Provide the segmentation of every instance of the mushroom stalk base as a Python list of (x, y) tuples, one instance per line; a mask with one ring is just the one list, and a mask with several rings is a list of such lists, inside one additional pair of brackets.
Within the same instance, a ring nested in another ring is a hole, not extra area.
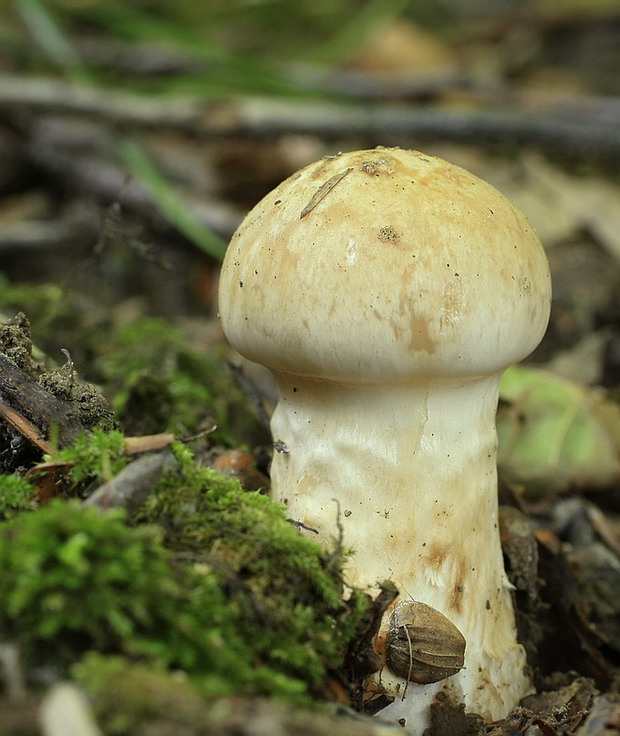
[[(272, 476), (275, 500), (287, 505), (289, 517), (318, 532), (317, 539), (327, 545), (343, 531), (343, 545), (355, 551), (348, 578), (352, 585), (368, 588), (388, 578), (398, 586), (401, 601), (413, 599), (437, 609), (459, 628), (466, 640), (465, 667), (447, 680), (429, 685), (408, 683), (384, 667), (368, 687), (395, 696), (395, 701), (378, 715), (389, 720), (405, 719), (408, 730), (421, 733), (428, 724), (429, 706), (439, 690), (447, 691), (455, 702), (464, 702), (467, 710), (490, 720), (501, 718), (529, 691), (524, 652), (516, 640), (515, 623), (498, 533), (495, 416), (500, 373), (480, 378), (461, 378), (393, 385), (344, 385), (276, 373), (281, 397), (272, 420), (273, 439), (282, 451), (274, 454)], [(375, 644), (380, 652), (385, 646), (390, 610)]]

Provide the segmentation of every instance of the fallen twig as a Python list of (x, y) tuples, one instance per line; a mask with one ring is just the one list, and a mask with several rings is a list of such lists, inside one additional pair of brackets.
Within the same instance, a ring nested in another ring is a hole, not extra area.
[(60, 445), (66, 445), (86, 430), (73, 411), (67, 407), (67, 403), (62, 401), (40, 386), (10, 360), (0, 353), (0, 415), (20, 434), (44, 452), (50, 452), (51, 448), (45, 436), (55, 425)]
[(530, 144), (547, 151), (568, 151), (591, 155), (620, 155), (620, 103), (614, 99), (547, 96), (550, 102), (531, 94), (513, 95), (510, 106), (497, 106), (463, 110), (439, 105), (383, 104), (340, 104), (300, 100), (248, 99), (204, 102), (196, 98), (144, 97), (123, 92), (76, 86), (54, 80), (2, 77), (0, 81), (0, 109), (5, 111), (73, 113), (95, 117), (114, 125), (180, 129), (201, 136), (231, 136), (255, 138), (271, 138), (287, 133), (315, 134), (325, 138), (336, 139), (351, 135), (389, 145), (415, 140), (445, 140), (464, 143), (488, 144), (507, 143), (515, 145)]

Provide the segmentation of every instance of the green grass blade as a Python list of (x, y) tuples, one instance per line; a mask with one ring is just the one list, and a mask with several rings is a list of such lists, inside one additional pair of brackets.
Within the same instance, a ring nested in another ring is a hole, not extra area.
[(14, 5), (36, 42), (52, 62), (64, 72), (67, 77), (75, 81), (89, 82), (90, 75), (55, 20), (40, 0), (14, 0)]
[(165, 177), (157, 169), (150, 158), (138, 144), (131, 140), (124, 140), (120, 146), (120, 157), (132, 175), (136, 177), (151, 195), (168, 222), (204, 252), (217, 260), (223, 260), (227, 245), (226, 241), (199, 222), (186, 205), (179, 194)]
[(321, 63), (336, 63), (350, 58), (360, 51), (375, 31), (402, 15), (409, 4), (409, 0), (369, 0), (350, 20), (336, 31), (329, 40), (320, 45), (308, 56), (308, 60)]

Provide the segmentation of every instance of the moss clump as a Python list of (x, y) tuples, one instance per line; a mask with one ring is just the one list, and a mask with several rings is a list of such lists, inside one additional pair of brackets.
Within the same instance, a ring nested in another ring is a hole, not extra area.
[[(217, 426), (215, 437), (218, 442), (236, 446), (240, 441), (254, 444), (267, 441), (268, 437), (254, 415), (245, 396), (230, 375), (221, 349), (208, 354), (192, 348), (184, 333), (163, 319), (141, 317), (119, 325), (77, 294), (63, 291), (52, 285), (35, 287), (9, 285), (0, 273), (0, 307), (13, 314), (17, 307), (26, 312), (32, 320), (37, 344), (56, 358), (59, 344), (68, 348), (80, 377), (99, 386), (115, 411), (115, 418), (128, 434), (140, 435), (169, 431), (185, 436), (196, 434), (214, 422)], [(104, 404), (92, 419), (92, 405), (98, 397), (94, 391), (85, 396), (88, 386), (76, 381), (65, 381), (62, 368), (42, 379), (46, 388), (62, 399), (66, 399), (67, 388), (74, 385), (80, 389), (80, 394), (70, 396), (77, 410), (89, 409), (85, 416), (80, 410), (80, 417), (87, 428), (96, 424), (111, 427)], [(30, 338), (25, 349), (21, 351), (20, 367), (32, 363)], [(43, 369), (33, 365), (34, 378)], [(4, 344), (3, 350), (6, 354), (11, 346)], [(44, 355), (35, 349), (36, 356), (43, 359)]]
[(105, 651), (119, 649), (141, 650), (147, 648), (144, 643), (160, 624), (172, 621), (173, 611), (168, 610), (180, 596), (180, 590), (171, 573), (165, 552), (152, 529), (132, 529), (126, 526), (119, 511), (106, 514), (71, 503), (55, 501), (33, 513), (25, 513), (0, 527), (0, 630), (4, 637), (18, 639), (28, 656), (61, 664), (71, 662), (77, 652), (92, 647)]
[(247, 407), (247, 401), (229, 376), (223, 360), (206, 355), (191, 348), (182, 332), (163, 320), (151, 318), (141, 318), (120, 326), (103, 338), (98, 346), (99, 357), (96, 362), (97, 380), (107, 387), (108, 394), (114, 396), (113, 405), (118, 419), (128, 432), (142, 434), (169, 431), (181, 434), (195, 434), (207, 419), (214, 420), (219, 429), (218, 440), (230, 444), (230, 432), (241, 426), (247, 436), (247, 427), (256, 427), (256, 422)]
[(289, 683), (277, 673), (254, 668), (250, 652), (240, 634), (234, 607), (227, 601), (215, 575), (207, 566), (171, 565), (168, 554), (152, 527), (130, 528), (124, 523), (121, 512), (102, 513), (58, 500), (32, 514), (24, 514), (0, 529), (0, 637), (18, 641), (29, 664), (52, 664), (64, 671), (88, 650), (139, 657), (166, 667), (184, 669), (198, 681), (203, 692), (214, 695), (244, 690), (297, 696), (303, 689), (299, 683)]
[(339, 668), (367, 608), (367, 597), (354, 591), (346, 601), (343, 597), (342, 553), (338, 546), (329, 552), (299, 535), (286, 519), (281, 508), (262, 495), (244, 492), (236, 481), (196, 465), (187, 448), (175, 444), (176, 468), (164, 476), (143, 508), (129, 524), (121, 512), (104, 513), (69, 502), (56, 501), (32, 513), (24, 512), (0, 526), (0, 638), (17, 641), (28, 665), (51, 664), (65, 671), (89, 650), (108, 655), (123, 655), (170, 670), (184, 670), (200, 693), (266, 695), (302, 703), (321, 693), (329, 671)]
[(368, 604), (366, 596), (355, 590), (344, 600), (343, 566), (346, 556), (336, 541), (333, 550), (326, 550), (311, 540), (301, 536), (287, 519), (282, 508), (263, 495), (243, 491), (237, 481), (197, 465), (186, 447), (177, 444), (174, 449), (178, 464), (177, 469), (168, 473), (137, 515), (140, 521), (157, 522), (164, 527), (166, 544), (214, 570), (237, 612), (239, 629), (256, 662), (285, 674), (290, 681), (297, 681), (310, 690), (321, 687), (329, 670), (340, 667), (349, 642), (354, 637)]
[(0, 474), (0, 520), (7, 519), (22, 510), (33, 508), (34, 504), (33, 499), (35, 492), (31, 484), (25, 479), (17, 475), (4, 474)]
[(109, 480), (130, 462), (125, 452), (125, 438), (122, 432), (116, 430), (107, 432), (96, 427), (92, 432), (81, 435), (69, 446), (55, 454), (53, 460), (59, 465), (65, 464), (71, 467), (71, 477), (74, 483), (80, 484), (87, 480), (95, 480), (102, 482)]
[(389, 725), (382, 731), (372, 717), (342, 717), (343, 713), (334, 716), (316, 707), (301, 707), (263, 698), (245, 698), (235, 697), (208, 699), (201, 696), (192, 682), (182, 672), (170, 672), (158, 667), (148, 667), (121, 657), (106, 657), (92, 653), (71, 669), (73, 677), (86, 692), (93, 707), (99, 727), (106, 736), (168, 735), (201, 736), (248, 736), (252, 734), (303, 734), (307, 736), (323, 736), (328, 733), (343, 736), (376, 736), (393, 732)]
[(180, 727), (206, 727), (208, 723), (205, 717), (208, 713), (204, 699), (197, 691), (193, 683), (181, 672), (170, 672), (160, 665), (135, 662), (120, 656), (105, 656), (91, 651), (78, 663), (71, 668), (72, 677), (84, 688), (95, 707), (98, 724), (108, 736), (119, 736), (132, 733), (146, 721), (164, 719), (168, 724)]

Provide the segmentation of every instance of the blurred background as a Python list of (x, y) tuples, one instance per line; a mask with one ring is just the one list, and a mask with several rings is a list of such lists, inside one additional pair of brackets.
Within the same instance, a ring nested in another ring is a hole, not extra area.
[[(66, 347), (84, 376), (102, 382), (91, 361), (108, 326), (128, 324), (139, 317), (159, 317), (180, 328), (200, 351), (209, 353), (223, 345), (216, 305), (217, 273), (229, 238), (247, 211), (269, 190), (301, 166), (333, 152), (380, 145), (418, 148), (462, 165), (495, 185), (529, 216), (545, 245), (553, 272), (554, 306), (548, 334), (533, 360), (581, 387), (602, 387), (615, 401), (620, 381), (620, 1), (616, 0), (339, 0), (0, 0), (0, 306), (8, 317), (22, 308), (35, 324), (36, 338), (54, 356)], [(612, 461), (606, 483), (619, 472), (617, 442), (604, 434)], [(562, 461), (545, 456), (556, 475)]]

